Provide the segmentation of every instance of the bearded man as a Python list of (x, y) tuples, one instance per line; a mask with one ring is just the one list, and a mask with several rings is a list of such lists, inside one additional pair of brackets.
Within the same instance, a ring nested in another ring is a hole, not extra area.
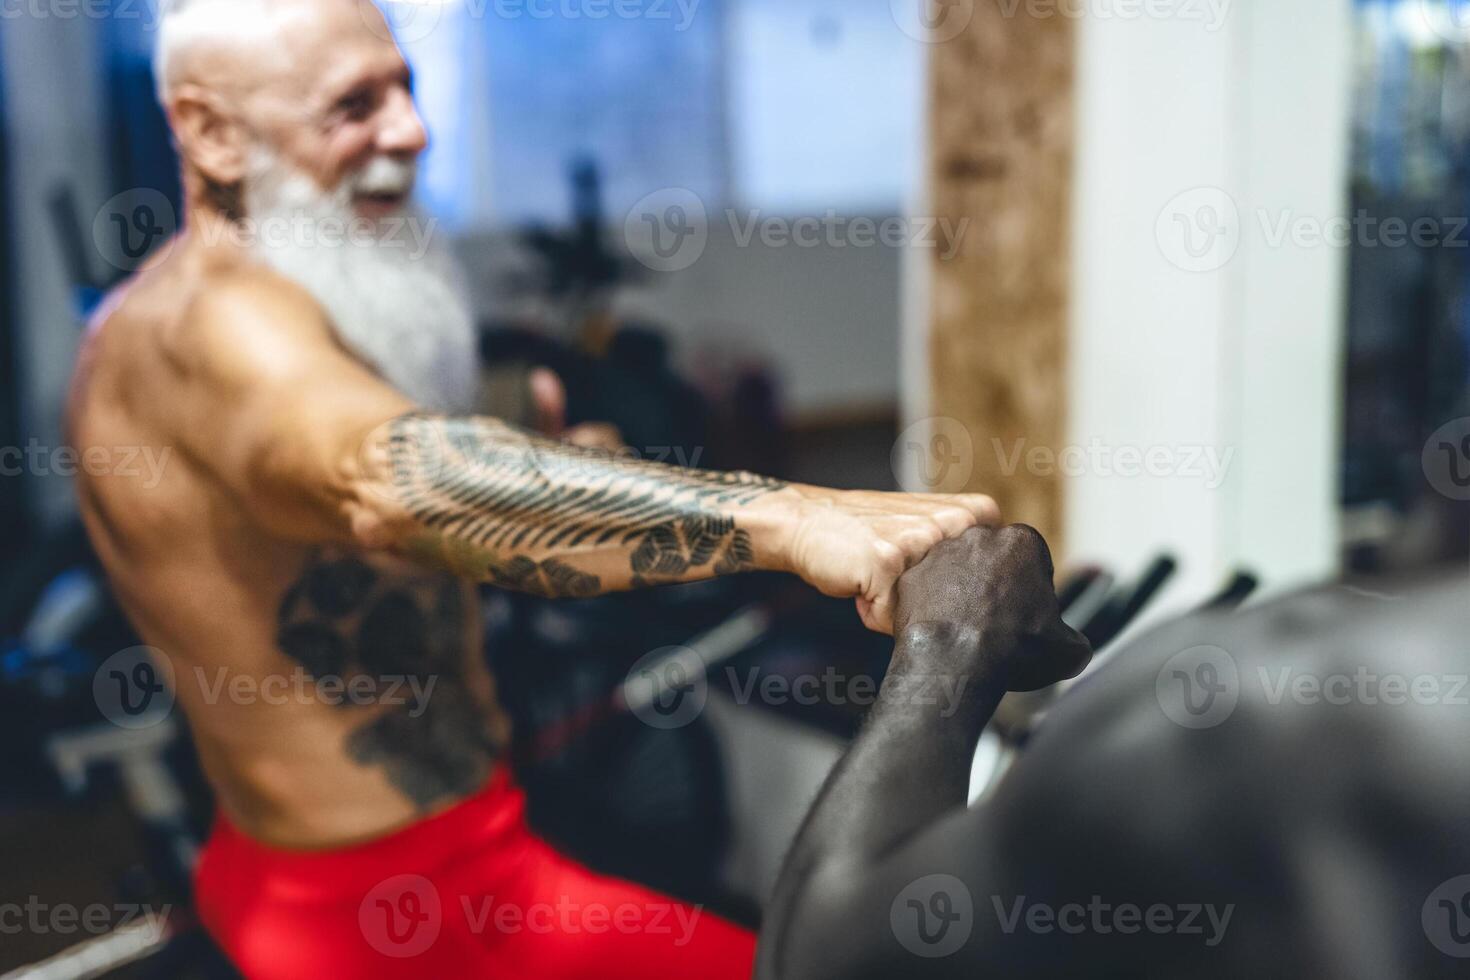
[[(412, 248), (410, 191), (427, 135), (413, 104), (410, 73), (378, 11), (364, 0), (183, 0), (166, 7), (159, 38), (158, 86), (182, 160), (185, 226), (169, 248), (111, 296), (88, 331), (71, 393), (68, 422), (75, 447), (170, 447), (170, 464), (155, 487), (119, 474), (88, 474), (79, 485), (84, 519), (122, 605), (171, 678), (217, 798), (217, 821), (198, 868), (197, 897), (204, 923), (248, 977), (746, 977), (751, 971), (754, 938), (743, 929), (637, 887), (581, 869), (530, 834), (503, 753), (508, 734), (479, 645), (474, 585), (482, 582), (549, 596), (585, 596), (758, 569), (791, 571), (828, 595), (853, 597), (867, 626), (891, 632), (895, 580), (937, 544), (997, 515), (989, 497), (838, 492), (739, 473), (689, 471), (630, 461), (533, 436), (473, 412), (475, 358), (470, 318), (438, 261)], [(321, 696), (404, 676), (425, 682), (423, 704)], [(266, 689), (299, 692), (286, 697), (238, 697)]]

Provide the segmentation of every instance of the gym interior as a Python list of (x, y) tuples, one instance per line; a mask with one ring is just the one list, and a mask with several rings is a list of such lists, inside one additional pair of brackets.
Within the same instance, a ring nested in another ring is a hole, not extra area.
[[(1129, 647), (1196, 614), (1247, 616), (1308, 589), (1345, 588), (1392, 603), (1423, 575), (1465, 574), (1470, 537), (1470, 3), (1431, 0), (380, 0), (381, 21), (408, 65), (428, 145), (417, 161), (411, 241), (449, 256), (473, 322), (478, 415), (557, 435), (594, 433), (618, 460), (688, 471), (733, 471), (843, 491), (989, 495), (1004, 524), (1030, 524), (1051, 548), (1060, 619), (1089, 640), (1094, 658), (1081, 678), (1004, 698), (969, 759), (968, 810), (981, 813), (1067, 699), (1121, 681)], [(38, 978), (248, 976), (196, 908), (194, 872), (220, 806), (186, 714), (170, 695), (135, 715), (125, 686), (158, 669), (81, 506), (91, 463), (74, 435), (80, 350), (130, 283), (160, 262), (194, 223), (176, 125), (160, 96), (154, 54), (172, 4), (158, 0), (0, 0), (0, 976)], [(589, 868), (670, 895), (767, 938), (783, 864), (824, 785), (879, 703), (895, 640), (798, 576), (754, 566), (750, 573), (568, 598), (526, 594), (500, 580), (477, 582), (478, 642), (512, 733), (505, 749), (535, 834)], [(1438, 897), (1454, 920), (1440, 931), (1433, 901), (1404, 911), (1430, 973), (1369, 944), (1377, 976), (1453, 975), (1470, 954), (1470, 876)], [(210, 451), (142, 439), (96, 461), (146, 490)], [(1392, 710), (1355, 685), (1356, 705), (1400, 725), (1418, 702)], [(922, 950), (892, 976), (922, 976), (954, 953)], [(196, 534), (162, 495), (154, 526)], [(1459, 697), (1451, 670), (1435, 695), (1439, 709)], [(674, 687), (696, 711), (664, 713)], [(975, 895), (973, 917), (994, 917), (988, 896)], [(684, 976), (717, 976), (692, 958)], [(1440, 868), (1448, 886), (1470, 866)]]

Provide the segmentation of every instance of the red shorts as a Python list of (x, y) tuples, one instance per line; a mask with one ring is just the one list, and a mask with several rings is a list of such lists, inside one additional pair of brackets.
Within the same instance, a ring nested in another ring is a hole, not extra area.
[(356, 846), (324, 852), (290, 852), (252, 841), (220, 817), (202, 854), (196, 881), (198, 907), (205, 926), (237, 967), (251, 980), (287, 980), (493, 977), (508, 980), (710, 978), (750, 978), (753, 968), (755, 935), (694, 906), (675, 901), (639, 886), (593, 873), (561, 855), (528, 831), (522, 794), (503, 767), (485, 789), (448, 810), (384, 838)]

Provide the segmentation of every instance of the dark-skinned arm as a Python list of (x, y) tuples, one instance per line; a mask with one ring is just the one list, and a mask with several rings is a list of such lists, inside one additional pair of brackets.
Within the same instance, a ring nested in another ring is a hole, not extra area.
[(788, 980), (867, 975), (856, 971), (878, 967), (871, 922), (886, 909), (885, 868), (917, 834), (965, 810), (972, 757), (979, 737), (1006, 691), (1033, 690), (1078, 674), (1091, 659), (1087, 641), (1061, 622), (1052, 582), (1052, 564), (1043, 539), (1031, 528), (1014, 526), (1002, 529), (978, 528), (938, 546), (899, 582), (894, 657), (879, 698), (858, 738), (831, 774), (794, 843), (765, 916), (756, 975), (761, 980)]

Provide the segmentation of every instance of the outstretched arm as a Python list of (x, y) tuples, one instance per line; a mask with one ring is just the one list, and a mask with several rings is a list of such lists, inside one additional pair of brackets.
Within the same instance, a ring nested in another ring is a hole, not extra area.
[(471, 577), (512, 588), (554, 596), (579, 596), (785, 565), (778, 512), (762, 501), (787, 488), (782, 482), (752, 475), (676, 468), (541, 438), (489, 418), (436, 416), (411, 413), (395, 416), (368, 436), (363, 470), (379, 500), (369, 504), (385, 541)]
[(904, 846), (945, 818), (964, 814), (972, 757), (980, 734), (1007, 690), (1033, 690), (1081, 672), (1092, 655), (1085, 639), (1061, 623), (1051, 579), (1053, 567), (1043, 539), (1031, 528), (1013, 526), (1002, 529), (978, 528), (938, 546), (899, 583), (896, 641), (892, 665), (864, 729), (831, 775), (792, 847), (764, 920), (757, 972), (760, 980), (885, 975), (881, 957), (894, 948), (886, 917), (894, 875), (914, 874), (917, 864), (905, 860)]
[(314, 302), (290, 285), (261, 273), (214, 289), (191, 312), (196, 338), (181, 372), (188, 408), (165, 421), (198, 461), (217, 475), (264, 528), (295, 539), (331, 541), (408, 554), (483, 581), (550, 596), (581, 596), (757, 569), (795, 572), (828, 595), (857, 598), (860, 613), (871, 628), (891, 632), (895, 582), (936, 543), (996, 517), (990, 498), (835, 491), (786, 483), (745, 473), (717, 473), (664, 466), (542, 439), (490, 418), (425, 415), (341, 349)]

